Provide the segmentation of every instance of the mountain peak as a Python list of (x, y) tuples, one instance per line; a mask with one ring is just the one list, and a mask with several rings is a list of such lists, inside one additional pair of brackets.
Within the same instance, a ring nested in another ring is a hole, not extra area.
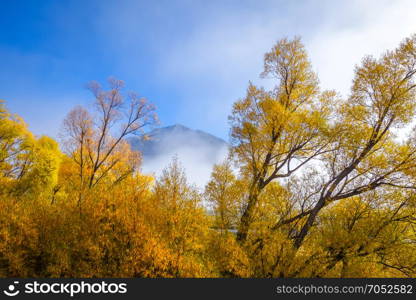
[(145, 141), (134, 137), (129, 140), (133, 148), (133, 149), (141, 151), (144, 155), (149, 154), (153, 155), (154, 149), (155, 147), (160, 148), (159, 151), (169, 151), (178, 147), (192, 147), (196, 145), (199, 146), (202, 144), (206, 145), (209, 144), (215, 147), (227, 146), (227, 143), (222, 139), (201, 130), (195, 130), (180, 124), (176, 124), (163, 127), (157, 128), (146, 134), (151, 138)]
[(170, 126), (171, 127), (178, 128), (182, 128), (189, 129), (189, 128), (181, 124), (177, 123)]
[(143, 171), (146, 173), (152, 173), (161, 174), (161, 170), (169, 164), (172, 158), (176, 156), (186, 169), (190, 180), (202, 186), (209, 178), (211, 170), (213, 164), (218, 163), (224, 160), (228, 151), (228, 145), (224, 140), (206, 132), (189, 128), (181, 124), (172, 125), (155, 129), (148, 134), (151, 139), (145, 140), (135, 137), (128, 140), (134, 150), (139, 150), (143, 156)]
[(177, 124), (179, 123), (172, 125), (160, 128), (161, 129), (167, 129), (178, 130), (187, 131), (191, 131), (193, 130), (181, 124)]

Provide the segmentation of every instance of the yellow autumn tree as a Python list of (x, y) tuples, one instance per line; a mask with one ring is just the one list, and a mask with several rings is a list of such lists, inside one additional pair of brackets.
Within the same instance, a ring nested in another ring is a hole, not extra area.
[[(303, 46), (298, 38), (280, 40), (265, 57), (265, 67), (262, 75), (272, 75), (278, 82), (271, 92), (250, 84), (245, 98), (236, 102), (230, 117), (233, 142), (232, 154), (240, 167), (240, 175), (249, 182), (243, 213), (239, 221), (237, 239), (250, 255), (255, 266), (261, 262), (261, 268), (255, 267), (256, 276), (325, 276), (330, 273), (339, 276), (359, 276), (360, 272), (350, 268), (349, 257), (358, 263), (359, 256), (374, 259), (371, 269), (387, 275), (384, 269), (389, 268), (410, 276), (414, 267), (400, 263), (390, 263), (385, 261), (392, 249), (401, 253), (412, 253), (411, 236), (401, 235), (396, 242), (391, 242), (392, 233), (383, 235), (388, 230), (403, 228), (405, 232), (410, 233), (412, 208), (412, 201), (403, 201), (397, 206), (391, 202), (401, 192), (411, 197), (416, 186), (413, 175), (416, 167), (416, 140), (412, 134), (401, 141), (396, 137), (397, 130), (412, 123), (416, 102), (415, 95), (416, 35), (402, 41), (396, 50), (387, 52), (379, 59), (368, 56), (357, 66), (350, 96), (345, 101), (332, 92), (319, 92), (316, 75), (312, 71)], [(382, 247), (374, 246), (374, 240), (368, 242), (354, 230), (347, 234), (342, 227), (335, 226), (350, 212), (354, 212), (353, 199), (367, 199), (370, 195), (377, 200), (377, 205), (367, 207), (371, 212), (371, 217), (362, 221), (370, 236), (386, 239), (378, 242)], [(335, 230), (329, 236), (344, 242), (353, 240), (352, 245), (341, 249), (332, 246), (324, 247), (322, 238), (327, 236), (329, 227)], [(411, 215), (387, 224), (377, 234), (373, 232), (382, 219), (399, 213), (404, 210)], [(266, 211), (266, 216), (261, 211), (266, 203), (273, 204)], [(342, 264), (346, 266), (338, 273), (331, 273)], [(348, 212), (334, 213), (343, 206)], [(355, 253), (343, 253), (352, 247)], [(335, 220), (326, 224), (322, 220)], [(272, 183), (278, 183), (274, 188), (270, 188)], [(280, 188), (278, 194), (272, 191)], [(262, 198), (269, 200), (262, 204)], [(266, 250), (266, 256), (259, 255)], [(256, 224), (266, 224), (263, 228)], [(316, 262), (320, 268), (313, 267)]]

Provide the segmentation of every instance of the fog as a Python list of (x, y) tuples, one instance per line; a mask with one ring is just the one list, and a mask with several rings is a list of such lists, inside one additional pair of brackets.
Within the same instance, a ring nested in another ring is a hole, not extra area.
[(183, 168), (190, 184), (195, 184), (197, 187), (202, 189), (209, 180), (213, 165), (221, 162), (226, 159), (228, 152), (228, 145), (225, 141), (207, 133), (197, 130), (193, 130), (181, 125), (176, 125), (157, 129), (151, 133), (151, 140), (142, 142), (136, 141), (132, 142), (133, 148), (141, 150), (143, 154), (142, 171), (145, 174), (150, 174), (159, 177), (163, 171), (172, 161), (176, 157)]

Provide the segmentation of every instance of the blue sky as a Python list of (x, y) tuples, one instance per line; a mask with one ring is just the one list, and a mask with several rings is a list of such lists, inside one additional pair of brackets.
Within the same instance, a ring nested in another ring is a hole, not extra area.
[(84, 86), (90, 79), (104, 82), (110, 75), (125, 80), (127, 89), (135, 91), (155, 103), (163, 126), (180, 123), (193, 128), (201, 129), (226, 139), (228, 135), (227, 117), (235, 100), (243, 96), (249, 79), (259, 84), (270, 85), (268, 81), (262, 82), (257, 78), (261, 71), (263, 54), (281, 37), (301, 35), (324, 88), (334, 88), (346, 96), (352, 78), (353, 67), (366, 54), (378, 55), (387, 49), (396, 47), (402, 39), (416, 32), (415, 1), (410, 0), (394, 1), (383, 0), (339, 1), (330, 0), (288, 1), (196, 1), (131, 1), (127, 0), (75, 1), (13, 1), (1, 0), (2, 16), (0, 20), (0, 99), (6, 100), (9, 108), (23, 117), (36, 134), (46, 134), (56, 137), (65, 114), (76, 104), (88, 105), (93, 100)]

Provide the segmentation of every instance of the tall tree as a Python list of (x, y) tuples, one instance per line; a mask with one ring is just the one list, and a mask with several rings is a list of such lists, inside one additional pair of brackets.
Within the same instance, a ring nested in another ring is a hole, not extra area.
[(246, 241), (249, 229), (260, 194), (268, 184), (277, 179), (288, 177), (313, 159), (327, 150), (329, 143), (326, 133), (326, 120), (331, 108), (326, 103), (336, 95), (331, 92), (319, 92), (317, 76), (313, 71), (307, 56), (306, 51), (299, 38), (291, 40), (281, 39), (265, 56), (263, 77), (269, 76), (278, 82), (270, 92), (250, 84), (247, 91), (247, 96), (234, 104), (232, 113), (229, 118), (232, 128), (232, 151), (242, 168), (242, 172), (249, 182), (249, 188), (246, 206), (242, 215), (237, 235), (238, 240), (242, 243)]
[(157, 122), (154, 106), (144, 98), (140, 98), (134, 93), (123, 93), (124, 82), (110, 77), (109, 82), (110, 90), (105, 90), (96, 82), (92, 82), (87, 86), (95, 98), (95, 112), (91, 113), (82, 107), (77, 107), (70, 112), (64, 122), (64, 140), (67, 152), (78, 167), (79, 182), (81, 194), (84, 190), (93, 188), (105, 179), (110, 179), (113, 183), (118, 182), (139, 168), (140, 157), (139, 153), (131, 151), (126, 138), (130, 135), (146, 136), (144, 130)]
[(415, 81), (416, 67), (416, 35), (406, 39), (395, 51), (386, 52), (379, 60), (369, 56), (363, 59), (362, 65), (356, 68), (350, 97), (339, 105), (337, 112), (337, 119), (332, 129), (334, 150), (321, 157), (324, 164), (323, 174), (327, 174), (324, 179), (314, 206), (308, 213), (307, 219), (295, 240), (295, 247), (300, 247), (322, 208), (333, 202), (359, 195), (377, 189), (389, 187), (407, 189), (416, 189), (416, 183), (410, 174), (416, 170), (416, 138), (412, 136), (402, 143), (398, 142), (394, 139), (394, 129), (402, 127), (409, 124), (413, 118), (416, 105), (416, 85)]

